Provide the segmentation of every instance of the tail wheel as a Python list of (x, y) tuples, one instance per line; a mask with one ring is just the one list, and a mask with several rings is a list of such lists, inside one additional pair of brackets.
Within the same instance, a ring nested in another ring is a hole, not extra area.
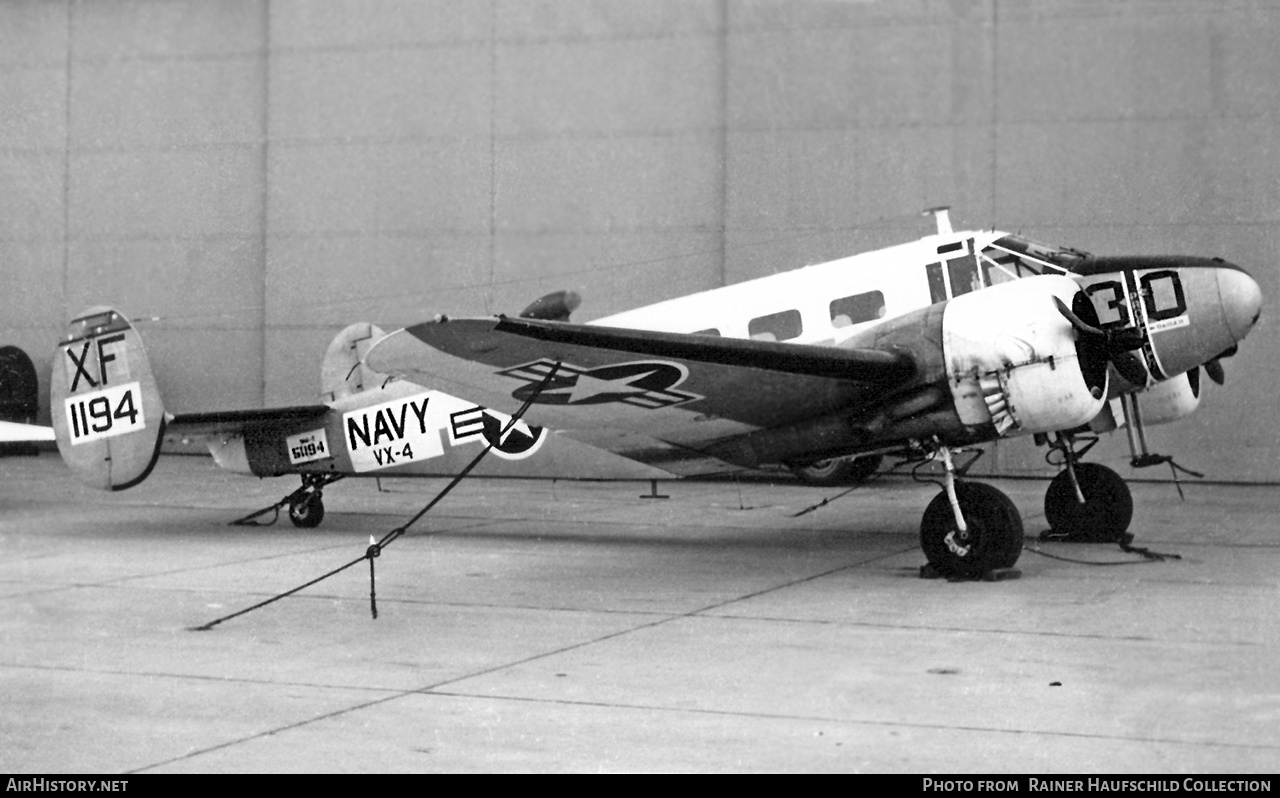
[(296, 501), (290, 503), (289, 510), (289, 516), (292, 523), (296, 526), (302, 528), (314, 528), (320, 524), (324, 516), (324, 508), (321, 494), (317, 491), (308, 493)]
[(1023, 548), (1023, 525), (1017, 508), (1005, 494), (990, 485), (973, 482), (956, 482), (955, 490), (967, 528), (964, 532), (959, 531), (947, 492), (942, 490), (927, 506), (921, 522), (921, 545), (930, 565), (941, 575), (967, 578), (978, 577), (991, 571), (1011, 567), (1017, 562)]
[(883, 455), (865, 455), (849, 458), (833, 458), (819, 461), (802, 466), (793, 466), (792, 471), (803, 482), (819, 486), (833, 486), (859, 484), (865, 481), (876, 472), (883, 460)]
[(1133, 516), (1133, 502), (1131, 493), (1124, 480), (1113, 470), (1095, 463), (1076, 463), (1074, 467), (1077, 482), (1085, 500), (1083, 504), (1079, 501), (1068, 471), (1062, 471), (1051, 481), (1045, 495), (1044, 505), (1046, 518), (1054, 535), (1081, 542), (1117, 542), (1126, 533)]

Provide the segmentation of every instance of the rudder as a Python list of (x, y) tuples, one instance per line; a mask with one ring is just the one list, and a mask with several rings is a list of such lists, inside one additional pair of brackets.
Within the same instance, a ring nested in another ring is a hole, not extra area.
[(57, 347), (51, 378), (51, 413), (57, 444), (62, 458), (81, 482), (101, 489), (124, 490), (146, 479), (158, 458), (165, 425), (165, 413), (141, 338), (128, 319), (110, 307), (93, 307), (73, 319)]

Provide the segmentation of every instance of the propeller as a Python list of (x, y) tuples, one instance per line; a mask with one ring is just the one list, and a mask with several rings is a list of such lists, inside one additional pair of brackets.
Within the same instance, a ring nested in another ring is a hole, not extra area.
[(1220, 385), (1224, 384), (1225, 378), (1225, 371), (1220, 361), (1225, 358), (1234, 356), (1238, 351), (1238, 346), (1234, 345), (1210, 360), (1203, 365), (1205, 372), (1216, 384)]
[(1225, 373), (1222, 364), (1218, 358), (1214, 358), (1204, 364), (1204, 371), (1215, 384), (1223, 385), (1225, 380)]
[(1146, 342), (1145, 333), (1138, 327), (1111, 329), (1102, 329), (1086, 322), (1075, 313), (1056, 295), (1053, 299), (1058, 310), (1089, 343), (1100, 350), (1125, 380), (1136, 386), (1144, 386), (1147, 381), (1147, 373), (1138, 359), (1126, 356), (1128, 352), (1141, 348)]
[(580, 295), (571, 290), (563, 290), (548, 294), (536, 300), (528, 306), (519, 314), (520, 318), (534, 319), (552, 321), (568, 321), (572, 311), (578, 307), (581, 301)]

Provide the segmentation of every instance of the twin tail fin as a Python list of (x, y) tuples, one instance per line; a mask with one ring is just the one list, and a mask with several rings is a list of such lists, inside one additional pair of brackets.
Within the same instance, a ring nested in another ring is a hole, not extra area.
[(55, 352), (51, 380), (51, 412), (56, 441), (61, 455), (79, 481), (99, 489), (122, 490), (136, 485), (148, 476), (158, 457), (166, 423), (165, 411), (139, 334), (128, 319), (110, 307), (93, 307), (71, 321)]

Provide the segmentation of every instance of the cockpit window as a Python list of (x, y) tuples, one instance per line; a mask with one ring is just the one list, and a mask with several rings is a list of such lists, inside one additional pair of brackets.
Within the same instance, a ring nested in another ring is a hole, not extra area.
[(992, 285), (1027, 276), (1049, 273), (1066, 273), (1082, 260), (1091, 256), (1087, 253), (1068, 247), (1054, 247), (1014, 235), (1008, 235), (997, 240), (983, 250), (979, 259), (987, 284)]

